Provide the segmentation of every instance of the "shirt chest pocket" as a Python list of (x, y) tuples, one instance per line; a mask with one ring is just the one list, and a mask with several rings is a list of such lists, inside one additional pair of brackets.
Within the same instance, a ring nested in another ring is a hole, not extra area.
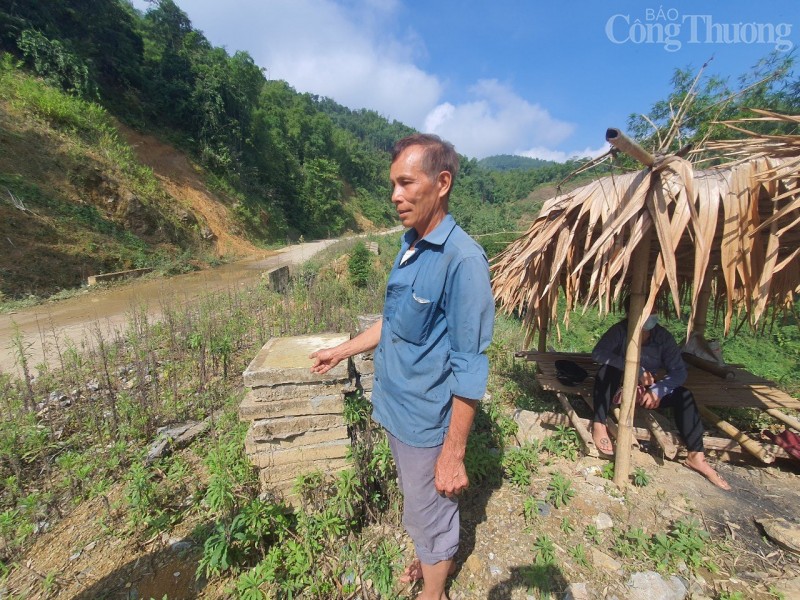
[(391, 322), (392, 331), (399, 337), (408, 342), (417, 345), (423, 345), (427, 340), (431, 330), (438, 305), (439, 297), (421, 293), (412, 289), (405, 297), (400, 300)]

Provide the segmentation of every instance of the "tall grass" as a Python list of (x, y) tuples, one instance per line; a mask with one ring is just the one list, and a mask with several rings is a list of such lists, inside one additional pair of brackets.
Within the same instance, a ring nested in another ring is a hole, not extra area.
[[(240, 397), (241, 374), (256, 352), (269, 338), (327, 331), (355, 332), (359, 314), (380, 312), (385, 286), (385, 273), (397, 239), (376, 239), (383, 250), (371, 282), (358, 288), (350, 284), (346, 274), (312, 265), (299, 270), (285, 294), (273, 292), (265, 283), (206, 295), (189, 305), (161, 306), (162, 318), (155, 323), (142, 305), (129, 310), (126, 329), (111, 339), (96, 326), (79, 342), (54, 338), (49, 340), (57, 353), (37, 377), (16, 378), (0, 373), (1, 418), (0, 423), (0, 481), (7, 482), (0, 491), (0, 513), (13, 523), (0, 530), (5, 542), (0, 561), (7, 561), (30, 533), (32, 513), (51, 512), (94, 495), (129, 467), (132, 459), (155, 437), (157, 428), (171, 423), (204, 418), (230, 404)], [(32, 493), (48, 499), (29, 513), (20, 509), (20, 503)], [(17, 339), (18, 353), (25, 359), (24, 339)], [(95, 485), (88, 484), (85, 469), (90, 467)]]

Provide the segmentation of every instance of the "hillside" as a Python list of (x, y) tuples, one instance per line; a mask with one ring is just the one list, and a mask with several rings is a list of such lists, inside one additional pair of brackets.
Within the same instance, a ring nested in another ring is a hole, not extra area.
[(190, 269), (221, 256), (243, 256), (257, 251), (230, 219), (231, 200), (222, 194), (210, 192), (203, 182), (203, 173), (181, 151), (118, 124), (101, 108), (64, 94), (6, 65), (0, 72), (0, 209), (0, 296), (9, 299), (30, 295), (45, 296), (83, 284), (88, 275), (148, 266), (170, 271)]

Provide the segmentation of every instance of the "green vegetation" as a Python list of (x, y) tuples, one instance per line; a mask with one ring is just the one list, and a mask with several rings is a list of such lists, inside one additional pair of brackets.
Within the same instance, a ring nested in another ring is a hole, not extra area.
[[(127, 332), (118, 340), (107, 340), (97, 331), (93, 348), (83, 349), (61, 342), (56, 362), (44, 365), (38, 378), (0, 375), (3, 417), (0, 426), (0, 535), (3, 541), (0, 572), (15, 573), (17, 557), (36, 539), (37, 523), (59, 520), (58, 509), (106, 498), (119, 498), (100, 509), (105, 531), (140, 541), (191, 526), (198, 576), (225, 583), (242, 598), (305, 596), (335, 598), (355, 595), (368, 578), (379, 597), (393, 598), (395, 580), (404, 562), (401, 547), (394, 538), (385, 536), (381, 523), (399, 524), (399, 495), (387, 440), (369, 421), (369, 403), (360, 394), (347, 397), (345, 412), (353, 437), (352, 468), (334, 476), (310, 472), (295, 483), (303, 509), (290, 516), (276, 501), (259, 496), (259, 485), (243, 451), (246, 425), (239, 423), (235, 412), (241, 397), (240, 374), (257, 348), (272, 336), (355, 329), (357, 315), (378, 312), (397, 239), (379, 237), (380, 255), (370, 257), (375, 274), (362, 287), (324, 264), (347, 264), (357, 252), (358, 243), (341, 243), (298, 271), (288, 292), (281, 296), (261, 285), (231, 293), (209, 296), (188, 307), (166, 307), (162, 321), (152, 324), (140, 310), (132, 312)], [(574, 431), (562, 426), (541, 443), (516, 446), (510, 412), (519, 404), (553, 410), (556, 403), (534, 387), (528, 365), (511, 357), (521, 335), (516, 321), (501, 317), (491, 349), (492, 367), (489, 390), (493, 400), (481, 403), (465, 461), (475, 491), (500, 485), (500, 476), (520, 490), (522, 514), (528, 527), (547, 522), (545, 502), (562, 510), (575, 496), (574, 482), (556, 471), (543, 491), (531, 480), (545, 462), (575, 459), (579, 450)], [(606, 535), (591, 524), (583, 530), (562, 514), (547, 534), (540, 534), (533, 546), (530, 565), (519, 574), (530, 588), (545, 593), (556, 579), (559, 558), (586, 569), (590, 545), (607, 546), (633, 564), (674, 572), (681, 560), (691, 568), (713, 569), (714, 543), (695, 522), (676, 522), (669, 530), (644, 533), (636, 529)], [(213, 416), (208, 433), (185, 450), (146, 464), (141, 460), (159, 425)], [(557, 547), (573, 547), (563, 558), (556, 553)], [(562, 546), (560, 536), (576, 543)], [(24, 340), (17, 351), (24, 357)]]
[(547, 488), (546, 500), (556, 508), (567, 506), (575, 494), (575, 490), (572, 487), (572, 482), (561, 473), (557, 472), (552, 475)]

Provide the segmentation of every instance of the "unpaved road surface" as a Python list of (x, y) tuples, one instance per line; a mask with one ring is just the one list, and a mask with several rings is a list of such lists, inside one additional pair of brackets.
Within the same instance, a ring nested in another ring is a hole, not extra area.
[(162, 306), (189, 301), (207, 292), (231, 289), (253, 283), (267, 271), (286, 265), (290, 267), (301, 264), (319, 252), (340, 240), (329, 239), (290, 246), (267, 257), (252, 258), (231, 263), (218, 268), (167, 278), (146, 279), (110, 289), (92, 290), (72, 298), (0, 315), (0, 372), (21, 374), (15, 340), (17, 331), (21, 337), (29, 367), (33, 370), (45, 361), (52, 367), (58, 366), (58, 351), (56, 339), (62, 352), (70, 341), (78, 346), (84, 341), (90, 342), (99, 333), (108, 340), (124, 328), (133, 309), (144, 308), (150, 317), (159, 318)]

